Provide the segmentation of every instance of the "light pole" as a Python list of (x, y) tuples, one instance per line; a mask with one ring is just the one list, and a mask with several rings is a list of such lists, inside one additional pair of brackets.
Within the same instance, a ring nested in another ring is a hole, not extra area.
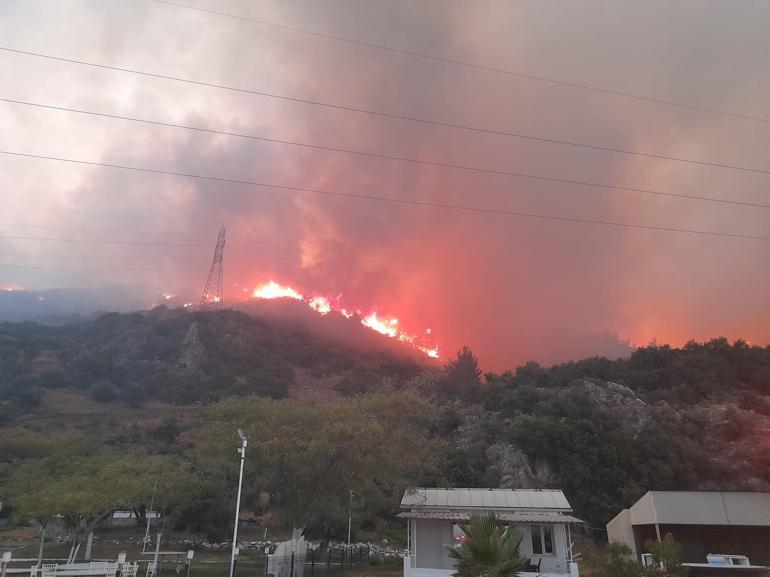
[(347, 544), (349, 550), (351, 546), (351, 538), (352, 516), (352, 501), (354, 494), (353, 490), (350, 490), (349, 497), (349, 512), (348, 525)]
[(237, 548), (237, 540), (239, 517), (241, 495), (243, 475), (245, 456), (245, 452), (247, 445), (247, 440), (241, 429), (238, 429), (238, 434), (242, 445), (238, 449), (238, 453), (241, 455), (239, 480), (236, 505), (234, 529), (231, 558), (230, 577), (234, 577), (235, 573), (235, 564)]

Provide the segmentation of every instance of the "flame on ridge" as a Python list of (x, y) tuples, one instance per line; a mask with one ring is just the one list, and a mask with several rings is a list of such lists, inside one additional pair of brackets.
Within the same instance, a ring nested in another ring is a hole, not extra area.
[[(432, 333), (431, 328), (425, 329), (425, 337), (419, 338), (402, 330), (398, 327), (399, 319), (380, 317), (377, 313), (376, 309), (364, 316), (361, 310), (352, 311), (335, 305), (326, 297), (318, 295), (311, 297), (306, 297), (292, 287), (270, 280), (255, 288), (252, 294), (253, 298), (263, 299), (290, 298), (304, 302), (309, 307), (323, 316), (333, 311), (338, 313), (349, 319), (358, 315), (361, 324), (372, 330), (389, 337), (411, 345), (431, 358), (439, 359), (439, 348), (434, 343), (426, 344)], [(340, 294), (334, 302), (339, 302)]]
[(291, 298), (297, 300), (304, 300), (303, 296), (291, 287), (281, 285), (272, 280), (254, 289), (252, 296), (256, 298), (266, 299), (283, 298)]
[(329, 301), (326, 297), (316, 296), (308, 301), (308, 306), (318, 312), (322, 315), (327, 315), (332, 309)]

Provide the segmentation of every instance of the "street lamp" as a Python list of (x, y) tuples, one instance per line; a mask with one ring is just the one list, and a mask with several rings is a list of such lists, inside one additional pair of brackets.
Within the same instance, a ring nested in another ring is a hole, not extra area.
[(352, 517), (352, 502), (354, 494), (353, 490), (350, 490), (349, 495), (349, 510), (348, 525), (347, 544), (349, 551), (351, 546), (351, 539)]
[(239, 480), (235, 514), (234, 532), (233, 537), (230, 572), (230, 577), (234, 577), (235, 573), (235, 563), (237, 550), (237, 538), (241, 495), (245, 455), (247, 444), (247, 440), (242, 430), (239, 428), (237, 432), (240, 438), (241, 445), (238, 449), (238, 453), (241, 455)]

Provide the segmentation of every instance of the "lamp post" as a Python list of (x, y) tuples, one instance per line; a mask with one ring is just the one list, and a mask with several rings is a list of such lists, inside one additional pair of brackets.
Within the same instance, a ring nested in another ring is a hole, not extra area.
[(352, 517), (352, 502), (354, 494), (353, 490), (350, 490), (349, 495), (349, 512), (348, 523), (347, 546), (349, 550), (351, 546), (351, 539)]
[(238, 448), (238, 452), (241, 456), (240, 463), (240, 471), (236, 504), (234, 530), (231, 556), (230, 577), (234, 577), (235, 573), (236, 554), (238, 550), (237, 547), (237, 540), (239, 517), (241, 495), (243, 475), (245, 457), (245, 453), (247, 445), (247, 440), (241, 429), (238, 429), (238, 434), (242, 445)]

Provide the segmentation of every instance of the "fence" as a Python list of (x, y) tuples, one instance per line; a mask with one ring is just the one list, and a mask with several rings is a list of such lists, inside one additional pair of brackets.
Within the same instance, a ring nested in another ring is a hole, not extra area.
[[(289, 570), (288, 577), (324, 577), (328, 575), (340, 574), (347, 568), (364, 565), (373, 567), (380, 566), (392, 566), (396, 568), (401, 567), (402, 561), (400, 557), (393, 555), (374, 555), (369, 547), (346, 547), (342, 548), (331, 548), (308, 550), (304, 560), (304, 567), (300, 568), (300, 564), (295, 561), (294, 571)], [(269, 575), (267, 563), (265, 569), (265, 575)]]

